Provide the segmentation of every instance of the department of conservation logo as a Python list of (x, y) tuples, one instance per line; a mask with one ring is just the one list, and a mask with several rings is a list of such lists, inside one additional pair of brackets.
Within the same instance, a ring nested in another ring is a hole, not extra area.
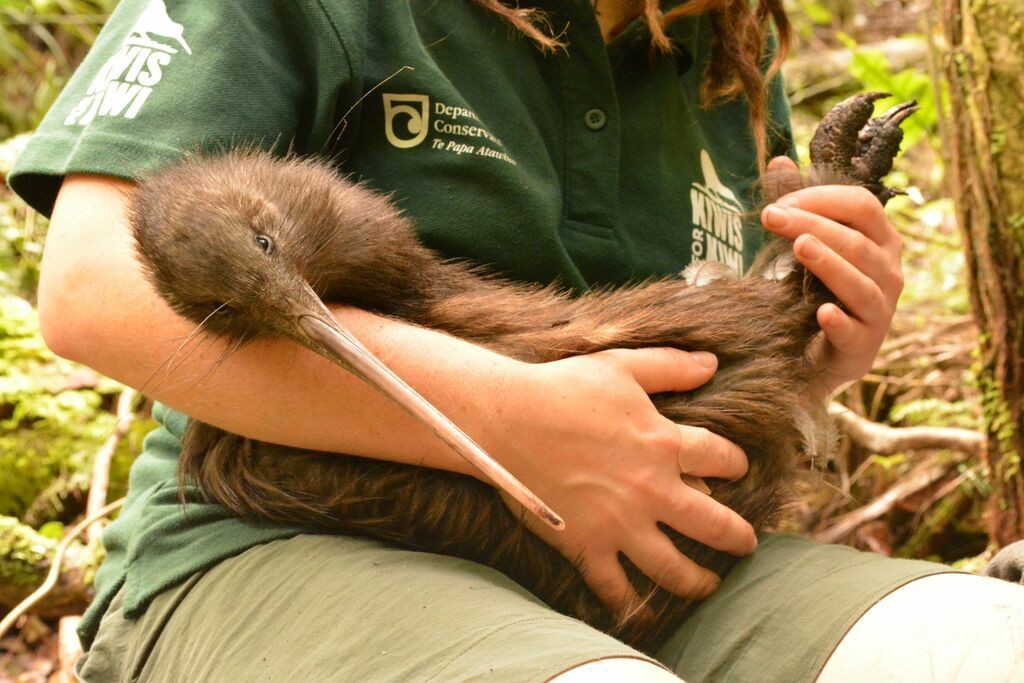
[(423, 94), (393, 93), (383, 93), (384, 137), (394, 148), (403, 149), (414, 148), (430, 138), (430, 149), (458, 155), (468, 154), (493, 158), (516, 166), (516, 161), (508, 154), (503, 143), (484, 127), (476, 113), (467, 107), (451, 105)]
[(163, 70), (180, 51), (191, 56), (192, 51), (184, 36), (184, 27), (170, 18), (163, 0), (151, 0), (136, 20), (118, 51), (104, 63), (91, 82), (85, 94), (65, 118), (64, 125), (86, 126), (97, 117), (117, 117), (135, 119), (155, 87), (163, 77)]
[[(389, 143), (398, 148), (403, 149), (413, 147), (421, 143), (426, 137), (429, 130), (429, 99), (426, 95), (414, 94), (399, 94), (383, 93), (385, 135)], [(400, 120), (401, 126), (397, 125)]]
[(692, 210), (691, 261), (715, 261), (727, 265), (739, 274), (743, 272), (743, 239), (742, 220), (743, 206), (735, 193), (720, 180), (710, 156), (706, 150), (700, 152), (700, 162), (704, 183), (692, 182), (690, 197)]

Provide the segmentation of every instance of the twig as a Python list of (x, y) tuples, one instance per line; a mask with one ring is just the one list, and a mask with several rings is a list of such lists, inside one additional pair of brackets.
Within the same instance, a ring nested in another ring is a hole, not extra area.
[(29, 16), (22, 14), (8, 16), (4, 17), (4, 23), (13, 26), (30, 26), (35, 24), (76, 25), (102, 26), (109, 18), (110, 14), (86, 14), (80, 15), (58, 14), (38, 14)]
[(51, 591), (57, 584), (65, 552), (75, 538), (89, 526), (99, 519), (108, 515), (122, 506), (125, 499), (120, 499), (107, 505), (92, 515), (88, 516), (72, 528), (57, 546), (47, 577), (40, 587), (10, 611), (0, 622), (0, 641), (17, 620)]
[(929, 464), (923, 465), (889, 489), (883, 494), (868, 504), (839, 517), (833, 525), (814, 536), (815, 540), (824, 543), (837, 543), (864, 523), (876, 519), (889, 511), (898, 501), (909, 496), (941, 479), (956, 462), (945, 459), (936, 463), (937, 458), (933, 458)]
[(956, 477), (947, 482), (938, 488), (915, 512), (914, 518), (910, 524), (911, 528), (918, 528), (924, 513), (940, 500), (946, 497), (959, 487), (970, 476), (975, 475), (975, 468), (968, 468)]
[(858, 445), (874, 453), (888, 455), (910, 450), (935, 449), (947, 449), (961, 452), (976, 456), (981, 454), (986, 442), (985, 436), (980, 432), (961, 428), (920, 426), (916, 427), (896, 428), (870, 421), (857, 415), (843, 405), (834, 402), (829, 405), (828, 412), (835, 421), (839, 429)]
[(81, 616), (67, 616), (60, 619), (58, 627), (58, 673), (57, 682), (62, 683), (73, 683), (77, 680), (73, 672), (73, 668), (82, 654), (82, 647), (76, 631), (81, 620)]
[(851, 80), (849, 74), (845, 72), (824, 79), (801, 88), (792, 93), (788, 98), (792, 106), (795, 107), (806, 101), (829, 93), (841, 88)]
[[(86, 509), (86, 516), (91, 517), (106, 504), (109, 486), (109, 478), (112, 459), (120, 442), (128, 432), (134, 420), (132, 405), (137, 394), (134, 389), (127, 387), (119, 395), (116, 406), (116, 425), (107, 439), (96, 454), (92, 471), (89, 493)], [(102, 527), (97, 517), (97, 522), (89, 526), (87, 537), (90, 543), (98, 542)]]
[[(915, 353), (921, 352), (922, 348), (927, 348), (938, 339), (950, 337), (963, 330), (968, 330), (972, 327), (971, 322), (965, 320), (953, 322), (938, 328), (932, 327), (927, 329), (908, 333), (892, 339), (884, 344), (878, 355), (883, 358), (898, 357), (908, 352)], [(966, 344), (974, 339), (960, 342)]]
[(919, 361), (925, 357), (929, 365), (935, 365), (962, 357), (965, 362), (969, 360), (969, 353), (978, 346), (976, 340), (962, 342), (937, 344), (927, 348), (904, 348), (891, 353), (883, 358), (880, 363), (876, 363), (875, 369), (882, 368), (892, 371), (898, 362), (910, 358)]
[[(869, 373), (863, 376), (861, 380), (880, 383), (884, 387), (891, 385), (899, 389), (910, 388), (948, 388), (962, 386), (961, 382), (953, 382), (943, 383), (923, 381), (917, 381), (903, 377), (897, 377), (873, 373)], [(876, 401), (872, 408), (876, 411), (880, 401)], [(910, 373), (905, 377), (910, 377)]]
[(913, 345), (917, 346), (924, 340), (931, 340), (939, 336), (964, 328), (972, 326), (973, 322), (968, 316), (959, 316), (940, 324), (933, 320), (929, 327), (904, 334), (887, 341), (883, 344), (880, 354), (884, 355), (898, 349)]

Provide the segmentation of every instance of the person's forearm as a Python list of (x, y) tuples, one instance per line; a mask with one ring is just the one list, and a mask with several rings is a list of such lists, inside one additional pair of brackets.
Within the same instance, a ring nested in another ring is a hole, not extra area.
[[(195, 325), (175, 315), (149, 286), (132, 251), (123, 198), (108, 179), (80, 177), (68, 180), (59, 197), (44, 260), (39, 306), (46, 339), (59, 354), (84, 363), (198, 419), (248, 437), (295, 446), (427, 465), (480, 476), (473, 468), (387, 398), (341, 368), (286, 340), (259, 340), (229, 355), (227, 343), (196, 332)], [(350, 308), (337, 308), (338, 319), (400, 375), (486, 448), (490, 410), (481, 410), (481, 402), (500, 394), (520, 363), (452, 337)], [(111, 214), (111, 205), (122, 209)]]

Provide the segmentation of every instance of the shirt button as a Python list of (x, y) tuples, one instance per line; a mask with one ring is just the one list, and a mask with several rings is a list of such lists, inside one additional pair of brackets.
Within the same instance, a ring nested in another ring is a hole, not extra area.
[(597, 131), (602, 129), (606, 125), (607, 119), (605, 112), (600, 109), (595, 108), (587, 111), (584, 115), (584, 124), (591, 130)]

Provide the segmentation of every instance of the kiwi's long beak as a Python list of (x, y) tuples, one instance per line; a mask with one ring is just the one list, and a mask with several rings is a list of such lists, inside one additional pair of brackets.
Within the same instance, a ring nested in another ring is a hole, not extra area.
[(298, 326), (312, 348), (348, 370), (380, 391), (428, 427), (441, 439), (494, 483), (555, 530), (565, 529), (564, 520), (480, 447), (436, 408), (407, 384), (338, 323), (325, 307), (323, 315), (304, 313), (298, 316)]

